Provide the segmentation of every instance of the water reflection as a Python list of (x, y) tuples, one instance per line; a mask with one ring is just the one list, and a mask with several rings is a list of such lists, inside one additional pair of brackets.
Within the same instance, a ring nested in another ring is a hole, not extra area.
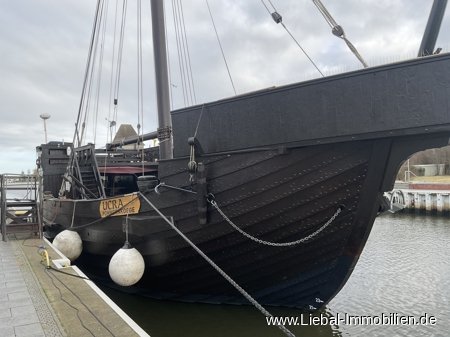
[[(133, 295), (125, 295), (113, 290), (106, 290), (109, 296), (117, 303), (145, 330), (153, 337), (168, 337), (179, 336), (188, 337), (211, 336), (218, 337), (279, 336), (286, 336), (276, 327), (267, 325), (265, 317), (255, 308), (248, 306), (194, 304), (152, 300)], [(337, 328), (329, 325), (321, 326), (303, 326), (287, 327), (298, 336), (315, 336), (319, 337), (342, 336)], [(276, 316), (289, 316), (301, 318), (301, 311), (276, 308), (269, 308), (272, 314)], [(310, 315), (304, 315), (303, 322), (307, 323)], [(324, 310), (321, 314), (327, 317), (332, 315)], [(319, 317), (320, 313), (313, 315)]]
[[(340, 325), (288, 326), (298, 336), (326, 337), (333, 336), (447, 336), (450, 329), (450, 224), (449, 218), (401, 215), (380, 216), (376, 221), (364, 251), (351, 277), (340, 293), (329, 304), (326, 309), (315, 314), (315, 316), (334, 317), (347, 315), (388, 315), (392, 313), (400, 315), (413, 315), (417, 317), (426, 314), (435, 316), (437, 321), (436, 326), (386, 325)], [(137, 323), (153, 337), (178, 336), (190, 337), (207, 336), (221, 337), (240, 336), (285, 336), (277, 327), (267, 326), (265, 317), (251, 306), (238, 306), (195, 304), (150, 300), (134, 295), (124, 295), (113, 290), (105, 290)], [(269, 308), (273, 315), (284, 316), (301, 317), (301, 311), (291, 309)], [(303, 314), (303, 322), (308, 322), (308, 316)]]

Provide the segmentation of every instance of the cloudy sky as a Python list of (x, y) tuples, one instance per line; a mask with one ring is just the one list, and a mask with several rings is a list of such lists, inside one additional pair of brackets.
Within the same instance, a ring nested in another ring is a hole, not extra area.
[[(0, 144), (0, 173), (18, 173), (35, 169), (35, 147), (44, 141), (44, 129), (40, 114), (47, 113), (52, 117), (47, 121), (48, 140), (72, 141), (80, 97), (96, 2), (92, 0), (0, 0), (0, 113), (1, 121)], [(281, 26), (273, 21), (260, 0), (209, 0), (210, 6), (237, 94), (314, 78), (320, 75)], [(416, 56), (433, 0), (322, 0), (325, 5), (370, 66), (396, 61)], [(205, 0), (183, 1), (184, 18), (197, 104), (235, 95), (218, 45)], [(282, 17), (284, 23), (324, 74), (332, 74), (360, 68), (359, 63), (341, 40), (331, 35), (330, 28), (310, 0), (271, 0)], [(117, 118), (117, 122), (138, 125), (136, 39), (136, 1), (130, 1), (128, 6)], [(108, 120), (112, 120), (109, 98), (112, 63), (111, 55), (113, 36), (111, 28), (105, 35), (103, 67), (97, 118), (91, 113), (88, 140), (102, 146), (107, 141)], [(144, 133), (156, 130), (153, 59), (151, 52), (149, 13), (149, 1), (142, 0), (143, 46)], [(173, 104), (174, 109), (185, 105), (177, 55), (172, 6), (172, 1), (166, 0), (166, 8)], [(450, 43), (450, 9), (447, 8), (437, 45), (448, 51)], [(109, 2), (107, 29), (113, 27), (116, 0)], [(95, 119), (97, 127), (94, 132)]]

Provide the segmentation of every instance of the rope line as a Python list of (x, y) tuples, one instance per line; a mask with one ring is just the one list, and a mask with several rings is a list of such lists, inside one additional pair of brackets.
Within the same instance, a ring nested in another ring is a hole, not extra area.
[(337, 23), (328, 11), (321, 1), (313, 0), (312, 0), (320, 12), (323, 16), (326, 21), (332, 29), (338, 25)]
[(119, 37), (119, 43), (117, 55), (116, 76), (114, 90), (114, 108), (115, 108), (113, 121), (116, 120), (117, 114), (117, 108), (119, 91), (120, 87), (121, 67), (122, 63), (123, 47), (125, 31), (126, 18), (127, 12), (127, 0), (124, 0), (123, 4), (122, 13), (121, 23)]
[(364, 59), (359, 53), (354, 45), (349, 41), (345, 35), (344, 29), (337, 23), (329, 12), (320, 0), (312, 0), (314, 4), (322, 15), (326, 21), (328, 25), (332, 28), (332, 34), (339, 38), (343, 39), (351, 51), (357, 58), (362, 64), (366, 69), (368, 66)]
[(102, 23), (101, 30), (102, 30), (101, 34), (100, 51), (98, 71), (97, 78), (97, 88), (95, 96), (95, 110), (93, 128), (94, 145), (96, 142), (98, 119), (100, 96), (100, 92), (102, 79), (103, 65), (104, 51), (106, 31), (106, 26), (108, 15), (109, 2), (106, 2), (104, 11), (102, 7), (102, 13), (101, 17)]
[(89, 117), (91, 104), (91, 97), (93, 96), (94, 86), (94, 74), (96, 69), (97, 59), (98, 45), (102, 27), (101, 28), (104, 9), (104, 2), (99, 3), (99, 11), (95, 18), (95, 24), (94, 22), (95, 32), (93, 38), (93, 50), (89, 54), (90, 59), (88, 72), (87, 75), (87, 87), (83, 88), (86, 90), (82, 94), (84, 100), (82, 106), (82, 114), (84, 111), (84, 118), (82, 118), (81, 129), (81, 134), (78, 140), (78, 146), (82, 145), (86, 131), (87, 123)]
[(76, 144), (76, 140), (80, 146), (81, 142), (79, 134), (79, 129), (82, 118), (82, 114), (83, 108), (85, 104), (85, 98), (87, 90), (88, 81), (89, 77), (89, 73), (91, 66), (94, 45), (95, 41), (95, 37), (97, 33), (98, 18), (99, 16), (101, 4), (101, 0), (98, 0), (97, 2), (93, 28), (92, 30), (90, 43), (86, 65), (83, 83), (82, 92), (80, 99), (78, 110), (77, 120), (75, 126), (76, 126), (73, 138), (73, 144)]
[[(114, 72), (115, 68), (114, 68), (116, 53), (116, 41), (117, 29), (118, 7), (118, 0), (116, 0), (114, 16), (114, 20), (113, 41), (112, 49), (111, 68), (110, 77), (109, 92), (109, 96), (108, 103), (109, 101), (108, 112), (108, 132), (110, 132), (110, 142), (112, 142), (112, 136), (113, 132), (112, 130), (113, 126), (111, 121), (115, 121), (114, 111), (113, 113), (111, 107), (113, 101), (113, 92)], [(111, 119), (111, 113), (112, 115), (112, 120)], [(106, 166), (106, 160), (105, 163)]]
[(275, 22), (276, 23), (282, 24), (281, 25), (297, 45), (310, 62), (316, 69), (321, 75), (323, 77), (325, 76), (316, 64), (300, 44), (287, 27), (282, 21), (282, 17), (276, 9), (272, 2), (269, 0), (269, 2), (272, 7), (274, 11), (272, 13), (271, 11), (263, 0), (261, 0), (261, 2), (269, 14)]
[(176, 0), (172, 0), (172, 6), (173, 18), (175, 30), (175, 36), (177, 48), (178, 58), (178, 64), (181, 78), (183, 98), (185, 106), (189, 105), (188, 104), (188, 95), (186, 85), (186, 75), (184, 66), (184, 62), (182, 62), (183, 57), (182, 56), (181, 41), (179, 24), (178, 20), (179, 20), (177, 13), (177, 4)]
[(293, 40), (305, 55), (309, 60), (311, 63), (321, 75), (323, 78), (325, 75), (323, 73), (309, 55), (303, 48), (297, 40), (286, 26), (283, 22), (280, 22), (280, 23)]
[(235, 96), (237, 94), (233, 80), (231, 74), (225, 55), (220, 39), (218, 33), (214, 20), (208, 1), (209, 0), (205, 0), (208, 10), (213, 26), (216, 36), (222, 55), (228, 74)]
[[(139, 192), (143, 200), (145, 200), (162, 219), (176, 232), (204, 259), (237, 290), (252, 304), (262, 313), (267, 317), (273, 317), (271, 313), (268, 311), (260, 304), (248, 293), (239, 285), (224, 271), (213, 261), (199, 248), (183, 233), (176, 227), (174, 223), (170, 220), (148, 199), (141, 193)], [(296, 337), (293, 333), (283, 325), (279, 324), (278, 327), (284, 334), (290, 337)]]
[(198, 119), (196, 127), (194, 134), (193, 138), (194, 136), (194, 139), (197, 135), (199, 127), (203, 114), (205, 106), (205, 104), (203, 104), (202, 107), (199, 118)]
[[(187, 32), (185, 22), (183, 5), (181, 0), (172, 0), (172, 8), (176, 42), (178, 57), (178, 64), (180, 73), (184, 104), (187, 105), (192, 105), (197, 103), (193, 72), (192, 70)], [(175, 86), (171, 82), (171, 86)]]
[[(61, 290), (58, 286), (54, 281), (54, 278), (69, 292), (77, 299), (82, 306), (86, 308), (86, 309), (97, 321), (112, 337), (116, 336), (99, 318), (82, 300), (73, 290), (71, 290), (56, 274), (48, 272), (51, 270), (54, 271), (57, 269), (51, 268), (46, 268), (45, 270), (47, 275), (50, 279), (54, 287), (58, 290), (60, 297), (61, 301), (65, 302), (68, 306), (75, 310), (80, 323), (86, 330), (90, 332), (92, 336), (97, 335), (85, 325), (82, 318), (80, 316), (81, 310), (77, 306), (73, 305), (67, 300), (65, 299)], [(68, 273), (63, 273), (66, 274)]]
[(195, 91), (193, 75), (190, 57), (189, 47), (186, 30), (184, 17), (183, 2), (179, 0), (180, 20), (182, 27), (181, 33), (183, 34), (183, 39), (182, 40), (184, 45), (185, 55), (185, 60), (188, 73), (189, 74), (188, 79), (188, 86), (191, 92), (191, 99), (195, 105), (196, 101), (196, 95)]

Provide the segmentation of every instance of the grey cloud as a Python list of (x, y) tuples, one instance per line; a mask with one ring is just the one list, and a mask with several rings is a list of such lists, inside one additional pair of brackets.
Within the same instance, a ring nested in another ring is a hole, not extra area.
[[(2, 149), (0, 156), (0, 172), (13, 169), (17, 172), (34, 168), (34, 147), (43, 141), (43, 129), (39, 114), (46, 112), (52, 115), (48, 123), (49, 139), (71, 141), (79, 102), (95, 6), (95, 0), (66, 1), (50, 0), (44, 1), (18, 0), (0, 2), (0, 92), (1, 96), (0, 115), (3, 130), (0, 134)], [(227, 59), (238, 93), (299, 81), (319, 75), (280, 25), (275, 24), (259, 0), (209, 0)], [(324, 0), (326, 6), (370, 65), (416, 56), (432, 1), (416, 0), (407, 1), (371, 0), (336, 1)], [(231, 87), (204, 0), (183, 1), (183, 6), (198, 103), (234, 95)], [(361, 67), (343, 42), (332, 35), (328, 26), (310, 0), (272, 0), (287, 26), (320, 68), (329, 74)], [(124, 59), (119, 112), (124, 121), (137, 125), (136, 82), (136, 62), (133, 55)], [(149, 131), (156, 129), (153, 60), (151, 54), (151, 43), (146, 40), (144, 44), (144, 93), (145, 129)], [(167, 21), (170, 48), (172, 79), (175, 108), (183, 106), (174, 38), (171, 2), (166, 0)], [(106, 139), (109, 89), (105, 88), (100, 93), (102, 100), (97, 121), (99, 128), (96, 139), (100, 145)], [(450, 42), (450, 10), (447, 10), (437, 45), (448, 49)], [(135, 23), (127, 25), (127, 48), (135, 49)], [(103, 84), (109, 84), (110, 59), (105, 59)], [(134, 20), (133, 2), (130, 2), (129, 18)], [(146, 17), (144, 34), (149, 35), (149, 23)], [(144, 15), (149, 12), (148, 2), (145, 6)], [(105, 47), (105, 51), (110, 51), (110, 42)], [(107, 41), (112, 41), (108, 34)]]

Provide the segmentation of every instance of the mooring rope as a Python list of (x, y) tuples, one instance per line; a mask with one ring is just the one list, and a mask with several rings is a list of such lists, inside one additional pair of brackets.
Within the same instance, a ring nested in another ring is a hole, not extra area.
[[(148, 199), (141, 193), (139, 192), (143, 200), (145, 200), (164, 221), (176, 232), (204, 259), (220, 274), (236, 289), (252, 304), (263, 314), (267, 317), (273, 317), (273, 315), (269, 312), (255, 299), (248, 293), (227, 274), (199, 248), (183, 233), (176, 227), (174, 223), (170, 220)], [(286, 335), (290, 337), (296, 337), (294, 333), (293, 333), (283, 325), (279, 324), (278, 328)]]

